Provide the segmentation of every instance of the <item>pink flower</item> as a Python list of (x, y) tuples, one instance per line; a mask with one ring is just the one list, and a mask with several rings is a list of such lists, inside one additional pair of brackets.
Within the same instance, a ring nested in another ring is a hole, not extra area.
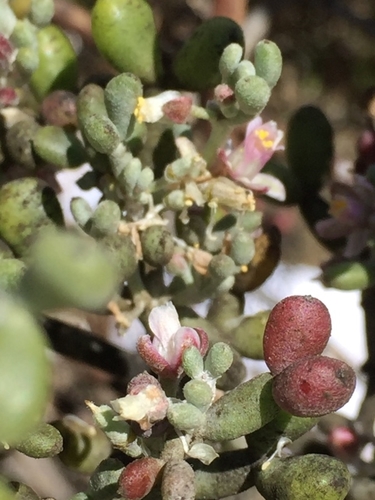
[(331, 189), (331, 199), (329, 212), (332, 217), (319, 221), (315, 226), (318, 235), (325, 239), (329, 240), (346, 237), (347, 241), (343, 254), (347, 258), (358, 256), (364, 249), (369, 240), (375, 234), (375, 188), (365, 177), (355, 174), (351, 185), (338, 182), (333, 183)]
[(246, 188), (265, 193), (281, 201), (285, 198), (285, 190), (280, 181), (270, 175), (260, 173), (261, 170), (270, 159), (275, 151), (284, 149), (280, 144), (283, 137), (283, 132), (277, 128), (276, 122), (272, 121), (263, 123), (262, 118), (258, 116), (249, 123), (246, 130), (245, 140), (235, 149), (228, 148), (219, 150), (218, 154), (220, 159), (224, 162), (227, 175)]
[(194, 346), (198, 348), (203, 356), (207, 352), (208, 346), (208, 338), (206, 333), (202, 329), (198, 328), (182, 327), (180, 323), (176, 309), (170, 301), (166, 305), (155, 307), (151, 312), (149, 316), (149, 326), (153, 334), (153, 339), (148, 335), (143, 335), (139, 340), (137, 344), (137, 348), (140, 355), (153, 371), (158, 374), (168, 378), (174, 378), (178, 377), (183, 373), (182, 362), (182, 356), (184, 351), (187, 347)]

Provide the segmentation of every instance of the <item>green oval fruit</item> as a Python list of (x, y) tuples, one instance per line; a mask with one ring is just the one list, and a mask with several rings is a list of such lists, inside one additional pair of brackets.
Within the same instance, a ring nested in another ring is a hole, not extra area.
[(264, 469), (258, 472), (256, 476), (256, 487), (266, 500), (343, 500), (346, 496), (349, 490), (351, 482), (351, 477), (349, 472), (344, 463), (335, 458), (325, 455), (309, 454), (304, 456), (281, 459), (275, 458), (270, 461)]
[(235, 43), (244, 48), (244, 36), (241, 27), (234, 21), (226, 17), (215, 17), (206, 21), (199, 26), (177, 54), (173, 64), (173, 71), (179, 82), (186, 89), (198, 91), (214, 87), (221, 82), (221, 76), (219, 68), (220, 60), (225, 48), (231, 44)]
[(130, 72), (137, 76), (146, 83), (155, 83), (161, 72), (161, 58), (159, 50), (156, 29), (151, 8), (146, 0), (97, 0), (92, 12), (92, 31), (95, 42), (102, 55), (120, 72)]
[(0, 426), (0, 441), (12, 444), (19, 442), (40, 422), (44, 413), (49, 393), (49, 382), (50, 372), (46, 352), (46, 345), (43, 333), (29, 312), (7, 296), (2, 295), (0, 302), (0, 402), (1, 413)]
[(40, 231), (48, 227), (52, 227), (63, 224), (63, 217), (61, 209), (54, 191), (42, 181), (35, 178), (22, 178), (10, 182), (4, 185), (0, 189), (0, 235), (9, 245), (17, 255), (22, 255), (28, 251), (31, 243), (36, 237)]
[(38, 31), (38, 40), (39, 66), (33, 73), (30, 80), (30, 86), (37, 99), (41, 100), (50, 92), (54, 90), (68, 90), (72, 91), (76, 88), (78, 72), (77, 58), (73, 48), (69, 40), (60, 28), (54, 25), (50, 25)]
[(49, 424), (42, 423), (23, 440), (15, 446), (17, 450), (26, 455), (35, 458), (45, 458), (54, 456), (62, 451), (63, 444), (63, 440), (61, 435), (55, 427)]

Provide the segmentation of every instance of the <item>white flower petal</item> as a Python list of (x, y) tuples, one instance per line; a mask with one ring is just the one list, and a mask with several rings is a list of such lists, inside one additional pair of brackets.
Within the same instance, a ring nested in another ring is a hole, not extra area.
[(281, 181), (275, 177), (269, 174), (262, 173), (258, 173), (251, 181), (252, 186), (259, 185), (261, 189), (267, 188), (266, 195), (280, 202), (285, 201), (286, 197), (286, 193), (285, 188)]
[(172, 302), (168, 302), (167, 304), (153, 308), (150, 313), (148, 320), (150, 328), (154, 335), (166, 351), (168, 350), (168, 344), (173, 336), (181, 326), (177, 312)]
[(138, 112), (140, 120), (146, 122), (150, 123), (154, 123), (158, 121), (163, 117), (163, 113), (162, 109), (163, 105), (181, 95), (178, 91), (166, 91), (155, 96), (148, 98), (142, 99)]
[(188, 454), (191, 458), (195, 458), (201, 461), (203, 464), (208, 465), (210, 464), (219, 456), (212, 446), (203, 443), (199, 443), (193, 445), (189, 450)]

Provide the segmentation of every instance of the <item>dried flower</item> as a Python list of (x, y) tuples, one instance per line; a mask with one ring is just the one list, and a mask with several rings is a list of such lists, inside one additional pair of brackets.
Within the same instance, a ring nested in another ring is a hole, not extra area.
[(284, 148), (279, 144), (283, 137), (283, 132), (277, 128), (277, 124), (273, 121), (263, 123), (262, 118), (258, 116), (249, 123), (246, 130), (245, 140), (236, 148), (220, 149), (218, 153), (220, 159), (223, 161), (227, 175), (235, 181), (245, 187), (262, 193), (266, 193), (270, 196), (281, 201), (285, 199), (285, 189), (279, 180), (269, 175), (260, 173), (261, 170), (267, 162), (272, 156), (274, 152)]
[(347, 243), (343, 255), (348, 258), (358, 256), (366, 246), (371, 235), (373, 235), (375, 230), (375, 188), (365, 177), (358, 175), (354, 175), (352, 185), (339, 182), (333, 183), (331, 189), (331, 200), (329, 213), (332, 217), (318, 222), (315, 227), (318, 234), (323, 238), (328, 240), (343, 237), (347, 237)]
[(154, 123), (160, 120), (164, 115), (163, 106), (167, 103), (182, 96), (178, 91), (165, 91), (155, 96), (147, 98), (141, 97), (138, 99), (138, 103), (136, 108), (134, 114), (137, 120), (141, 123), (145, 122), (150, 123)]
[(149, 366), (157, 373), (165, 377), (171, 378), (175, 378), (181, 375), (183, 371), (182, 364), (182, 355), (185, 349), (192, 345), (196, 346), (204, 356), (208, 348), (208, 339), (207, 335), (203, 330), (198, 328), (182, 327), (180, 323), (176, 309), (170, 301), (167, 304), (154, 308), (149, 315), (149, 326), (154, 335), (152, 340), (149, 335), (145, 335), (140, 338), (137, 344), (137, 348), (140, 355)]

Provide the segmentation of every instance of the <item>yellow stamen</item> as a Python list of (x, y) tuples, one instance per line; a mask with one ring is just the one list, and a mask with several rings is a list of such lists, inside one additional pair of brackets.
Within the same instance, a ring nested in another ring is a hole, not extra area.
[(142, 111), (142, 107), (144, 106), (145, 98), (141, 97), (139, 97), (137, 101), (137, 105), (134, 111), (134, 114), (136, 118), (139, 123), (143, 123), (144, 119), (144, 115)]
[(255, 135), (260, 139), (262, 146), (266, 149), (270, 149), (273, 147), (274, 143), (275, 142), (271, 139), (269, 139), (269, 133), (267, 130), (263, 129), (259, 129), (255, 131)]

